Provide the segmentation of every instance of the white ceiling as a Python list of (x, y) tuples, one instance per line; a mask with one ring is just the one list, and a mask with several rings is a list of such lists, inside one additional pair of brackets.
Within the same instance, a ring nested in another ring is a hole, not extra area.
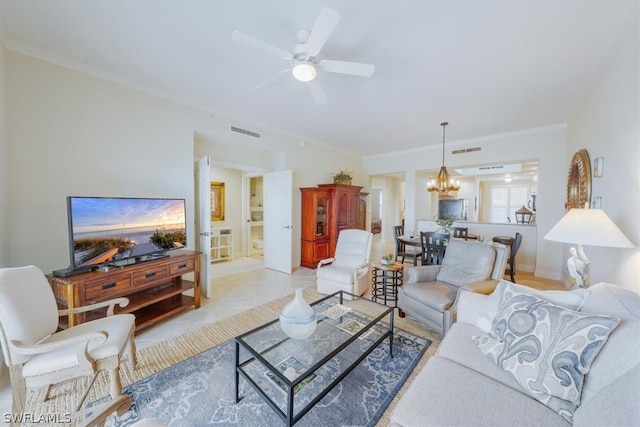
[[(447, 141), (454, 141), (569, 122), (593, 80), (604, 67), (615, 42), (633, 19), (638, 1), (340, 1), (88, 1), (0, 0), (1, 36), (6, 47), (173, 99), (246, 124), (286, 133), (302, 140), (331, 144), (360, 155), (370, 155), (442, 143), (440, 122), (448, 120)], [(317, 106), (304, 84), (285, 74), (256, 91), (255, 87), (290, 66), (286, 61), (230, 39), (234, 29), (290, 51), (299, 29), (311, 29), (322, 6), (327, 4), (342, 16), (318, 57), (376, 64), (375, 74), (371, 78), (325, 73), (318, 74), (328, 100), (327, 105)]]

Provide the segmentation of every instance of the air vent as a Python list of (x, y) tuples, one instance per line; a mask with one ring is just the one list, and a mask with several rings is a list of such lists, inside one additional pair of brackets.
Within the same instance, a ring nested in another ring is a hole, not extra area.
[(489, 170), (502, 169), (505, 167), (502, 165), (498, 165), (500, 166), (495, 166), (479, 167), (479, 170)]
[(476, 147), (472, 148), (456, 150), (454, 150), (453, 149), (452, 154), (460, 154), (474, 152), (481, 151), (481, 147)]
[(231, 127), (230, 125), (230, 131), (249, 136), (256, 138), (261, 138), (261, 136), (259, 133), (255, 132), (245, 129), (237, 127), (232, 125)]

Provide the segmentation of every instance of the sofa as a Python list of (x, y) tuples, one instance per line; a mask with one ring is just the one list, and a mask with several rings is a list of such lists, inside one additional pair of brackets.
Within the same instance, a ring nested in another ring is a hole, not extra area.
[(504, 275), (508, 254), (508, 248), (502, 244), (490, 242), (467, 241), (459, 239), (451, 239), (447, 245), (445, 255), (441, 265), (430, 265), (405, 268), (404, 283), (398, 290), (398, 305), (401, 317), (408, 315), (438, 333), (444, 335), (455, 321), (457, 306), (457, 299), (462, 291), (471, 291), (484, 294), (491, 294)]
[(457, 320), (441, 343), (436, 354), (429, 359), (399, 400), (391, 415), (391, 426), (399, 426), (636, 426), (640, 425), (640, 296), (633, 291), (606, 283), (598, 283), (590, 288), (571, 291), (538, 291), (503, 280), (490, 296), (464, 292), (460, 295)]

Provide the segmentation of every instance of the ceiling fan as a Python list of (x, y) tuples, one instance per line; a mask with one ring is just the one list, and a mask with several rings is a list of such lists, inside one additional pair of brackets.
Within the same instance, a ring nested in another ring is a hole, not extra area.
[(272, 81), (286, 72), (291, 72), (294, 78), (307, 84), (317, 105), (324, 105), (327, 101), (324, 91), (317, 79), (318, 71), (345, 74), (366, 77), (371, 77), (376, 67), (371, 64), (331, 60), (318, 58), (319, 53), (340, 19), (340, 15), (334, 10), (323, 6), (311, 31), (302, 29), (297, 32), (297, 44), (289, 51), (276, 47), (238, 31), (232, 32), (232, 39), (243, 43), (290, 61), (291, 67), (282, 71), (272, 78), (259, 85), (257, 89)]

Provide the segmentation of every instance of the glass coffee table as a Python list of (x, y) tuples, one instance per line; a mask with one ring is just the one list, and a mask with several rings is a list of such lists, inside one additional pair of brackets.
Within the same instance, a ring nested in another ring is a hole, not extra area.
[(317, 315), (317, 328), (312, 336), (303, 340), (289, 338), (282, 330), (277, 319), (235, 338), (235, 403), (240, 401), (240, 375), (244, 378), (282, 419), (290, 426), (296, 423), (377, 347), (387, 339), (389, 355), (393, 358), (394, 309), (363, 298), (355, 300), (360, 307), (366, 307), (367, 315), (355, 309), (354, 300), (346, 300), (345, 296), (356, 297), (354, 295), (341, 291), (310, 303)]

